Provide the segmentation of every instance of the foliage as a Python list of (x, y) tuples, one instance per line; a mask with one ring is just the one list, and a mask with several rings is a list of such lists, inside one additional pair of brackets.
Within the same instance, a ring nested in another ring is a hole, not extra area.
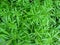
[(0, 0), (0, 45), (60, 45), (60, 0)]

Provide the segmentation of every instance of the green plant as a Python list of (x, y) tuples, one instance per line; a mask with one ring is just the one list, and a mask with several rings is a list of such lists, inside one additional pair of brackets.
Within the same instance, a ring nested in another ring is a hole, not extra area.
[(60, 45), (60, 0), (0, 0), (0, 45)]

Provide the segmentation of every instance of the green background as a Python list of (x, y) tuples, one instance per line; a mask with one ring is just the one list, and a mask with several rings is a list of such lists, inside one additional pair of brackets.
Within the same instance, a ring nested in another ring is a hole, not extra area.
[(0, 0), (0, 45), (60, 45), (60, 0)]

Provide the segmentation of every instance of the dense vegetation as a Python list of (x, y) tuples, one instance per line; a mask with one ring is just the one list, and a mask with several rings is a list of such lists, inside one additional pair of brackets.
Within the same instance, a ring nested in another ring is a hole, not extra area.
[(60, 45), (60, 0), (0, 0), (0, 45)]

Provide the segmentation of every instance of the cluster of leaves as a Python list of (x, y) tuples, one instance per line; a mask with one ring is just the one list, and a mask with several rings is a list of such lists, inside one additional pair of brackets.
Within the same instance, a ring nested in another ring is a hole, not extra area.
[(60, 45), (60, 0), (0, 0), (0, 45)]

